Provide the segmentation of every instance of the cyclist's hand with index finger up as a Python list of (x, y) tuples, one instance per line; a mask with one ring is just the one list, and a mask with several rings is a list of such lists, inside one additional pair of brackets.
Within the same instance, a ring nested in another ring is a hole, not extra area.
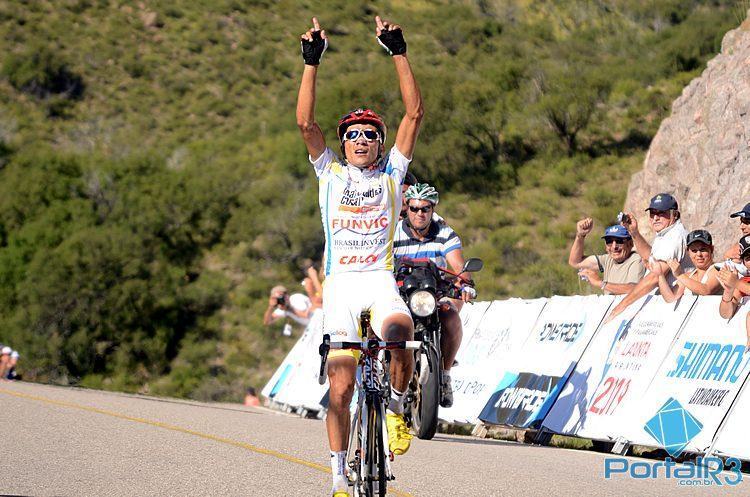
[(305, 65), (310, 65), (315, 66), (319, 65), (322, 57), (328, 46), (328, 39), (325, 30), (321, 29), (318, 19), (315, 17), (312, 18), (313, 27), (300, 36), (302, 54)]
[(400, 26), (381, 19), (379, 15), (375, 17), (376, 29), (376, 35), (378, 42), (391, 56), (406, 54), (406, 43), (403, 37), (403, 32)]

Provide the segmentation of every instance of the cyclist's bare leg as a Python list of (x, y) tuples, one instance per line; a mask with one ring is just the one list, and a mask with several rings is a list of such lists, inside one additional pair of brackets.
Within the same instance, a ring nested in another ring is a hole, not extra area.
[(356, 360), (350, 356), (340, 356), (328, 359), (328, 374), (330, 386), (329, 393), (329, 405), (326, 420), (330, 449), (335, 452), (347, 450), (350, 421), (350, 412), (349, 408), (352, 398), (355, 384), (356, 366)]
[(443, 367), (444, 372), (450, 371), (455, 359), (462, 340), (463, 333), (461, 320), (458, 312), (451, 306), (450, 310), (440, 311), (439, 316), (442, 325), (441, 342), (441, 347)]
[[(394, 389), (400, 392), (405, 392), (413, 372), (414, 365), (413, 352), (409, 350), (391, 350), (391, 383)], [(413, 340), (413, 323), (411, 317), (399, 313), (395, 313), (384, 319), (382, 327), (383, 339), (388, 341)]]

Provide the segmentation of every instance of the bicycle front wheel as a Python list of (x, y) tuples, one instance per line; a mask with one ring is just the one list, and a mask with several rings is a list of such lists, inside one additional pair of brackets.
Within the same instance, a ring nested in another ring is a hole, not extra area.
[(383, 406), (379, 399), (371, 398), (368, 407), (368, 431), (366, 452), (366, 495), (369, 497), (386, 497), (387, 488), (386, 453), (384, 435), (384, 426), (385, 420)]

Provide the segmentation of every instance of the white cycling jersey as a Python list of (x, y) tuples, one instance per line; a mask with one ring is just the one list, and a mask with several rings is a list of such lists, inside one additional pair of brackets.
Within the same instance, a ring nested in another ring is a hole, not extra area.
[(342, 162), (329, 147), (315, 160), (310, 159), (319, 180), (319, 201), (326, 242), (324, 261), (326, 276), (342, 273), (381, 270), (393, 271), (393, 246), (395, 230), (401, 206), (401, 184), (410, 162), (394, 145), (379, 168), (361, 169)]

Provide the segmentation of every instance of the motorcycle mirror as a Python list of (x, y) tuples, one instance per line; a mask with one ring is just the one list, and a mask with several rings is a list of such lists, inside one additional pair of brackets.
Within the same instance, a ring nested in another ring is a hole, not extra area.
[(469, 258), (465, 263), (462, 273), (465, 272), (476, 272), (480, 271), (483, 267), (483, 261), (478, 258)]

